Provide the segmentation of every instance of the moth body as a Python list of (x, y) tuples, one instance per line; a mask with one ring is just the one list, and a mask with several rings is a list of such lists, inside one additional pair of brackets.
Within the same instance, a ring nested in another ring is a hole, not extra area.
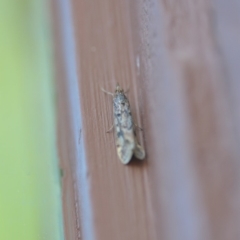
[(109, 93), (104, 90), (107, 93), (113, 95), (113, 110), (114, 124), (113, 124), (115, 132), (115, 137), (117, 152), (119, 158), (123, 164), (129, 163), (133, 155), (137, 158), (141, 160), (145, 158), (145, 152), (142, 146), (137, 142), (135, 129), (135, 125), (133, 120), (129, 101), (123, 89), (120, 88), (118, 83), (114, 94)]

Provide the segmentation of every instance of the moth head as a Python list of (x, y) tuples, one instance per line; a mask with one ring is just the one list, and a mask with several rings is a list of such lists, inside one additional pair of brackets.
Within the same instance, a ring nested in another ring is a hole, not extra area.
[(116, 87), (115, 94), (122, 93), (124, 93), (124, 90), (120, 87), (118, 83), (117, 83)]

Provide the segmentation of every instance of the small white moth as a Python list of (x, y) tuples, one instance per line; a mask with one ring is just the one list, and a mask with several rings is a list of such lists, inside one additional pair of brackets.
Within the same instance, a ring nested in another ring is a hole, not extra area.
[(114, 126), (115, 132), (115, 137), (116, 141), (117, 153), (119, 158), (123, 164), (128, 164), (132, 158), (133, 154), (137, 158), (141, 160), (145, 158), (145, 152), (142, 146), (137, 142), (135, 129), (136, 127), (141, 128), (136, 125), (133, 120), (130, 107), (129, 101), (125, 94), (124, 90), (117, 84), (115, 91), (115, 93), (108, 92), (102, 88), (102, 91), (112, 96), (113, 96), (113, 109), (114, 125), (106, 132), (110, 132)]

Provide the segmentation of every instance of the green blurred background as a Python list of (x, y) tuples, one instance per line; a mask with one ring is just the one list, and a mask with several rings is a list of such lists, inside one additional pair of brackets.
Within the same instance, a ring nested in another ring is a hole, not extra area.
[(9, 0), (0, 0), (0, 115), (0, 240), (32, 240), (45, 239), (50, 240), (63, 239), (63, 226), (61, 204), (61, 198), (60, 179), (58, 165), (56, 142), (55, 101), (53, 79), (54, 75), (53, 68), (53, 58), (51, 36), (51, 28), (49, 16), (49, 7), (46, 0), (23, 0), (19, 1)]

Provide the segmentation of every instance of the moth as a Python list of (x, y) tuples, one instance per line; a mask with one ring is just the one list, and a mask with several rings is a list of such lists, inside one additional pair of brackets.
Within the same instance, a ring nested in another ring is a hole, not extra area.
[(114, 122), (111, 128), (106, 132), (110, 132), (114, 127), (115, 131), (115, 140), (116, 144), (117, 154), (119, 158), (123, 164), (128, 164), (132, 158), (133, 154), (137, 158), (141, 160), (145, 158), (145, 152), (142, 146), (138, 142), (136, 138), (136, 127), (140, 128), (134, 123), (130, 107), (129, 101), (126, 95), (127, 91), (124, 91), (117, 83), (116, 88), (114, 93), (112, 93), (107, 91), (102, 88), (102, 91), (112, 96), (113, 98), (113, 112)]

